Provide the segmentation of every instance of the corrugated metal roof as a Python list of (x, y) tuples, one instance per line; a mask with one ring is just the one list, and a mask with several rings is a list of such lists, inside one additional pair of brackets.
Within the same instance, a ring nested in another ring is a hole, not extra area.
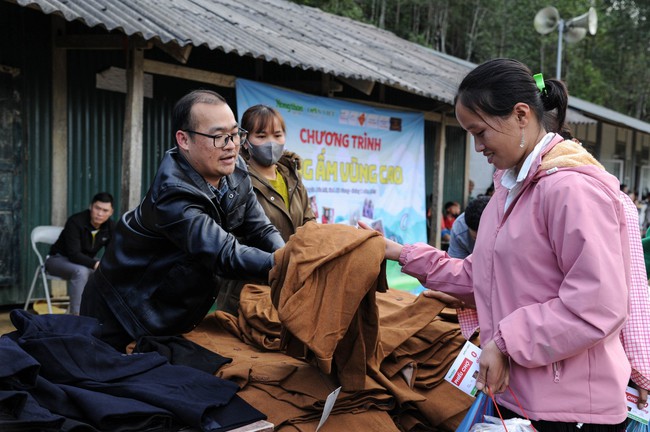
[[(100, 26), (110, 30), (119, 30), (128, 35), (140, 35), (146, 40), (159, 40), (163, 43), (175, 43), (180, 46), (193, 45), (261, 59), (266, 61), (330, 74), (339, 77), (377, 82), (452, 105), (459, 81), (477, 65), (405, 40), (377, 27), (327, 13), (315, 8), (295, 4), (285, 0), (13, 0), (21, 6), (39, 7), (45, 14), (59, 14), (69, 21), (80, 20), (90, 27)], [(650, 124), (571, 96), (567, 121), (573, 123), (595, 123), (592, 117), (619, 124), (650, 133)]]
[(471, 68), (427, 48), (400, 38), (393, 34), (370, 25), (327, 13), (315, 8), (299, 5), (283, 0), (13, 0), (22, 6), (38, 6), (45, 14), (59, 14), (69, 21), (80, 20), (90, 27), (101, 26), (109, 30), (119, 30), (128, 35), (140, 35), (146, 40), (158, 39), (163, 43), (175, 42), (179, 45), (206, 46), (214, 50), (262, 59), (284, 65), (331, 74), (335, 76), (377, 82), (440, 101), (451, 104), (459, 81)]
[(647, 123), (635, 118), (622, 114), (607, 108), (581, 99), (576, 97), (570, 96), (568, 105), (586, 114), (587, 115), (609, 123), (612, 123), (647, 133), (650, 133), (650, 124)]
[(585, 116), (579, 112), (570, 108), (567, 108), (566, 119), (566, 123), (577, 124), (596, 124), (597, 120)]

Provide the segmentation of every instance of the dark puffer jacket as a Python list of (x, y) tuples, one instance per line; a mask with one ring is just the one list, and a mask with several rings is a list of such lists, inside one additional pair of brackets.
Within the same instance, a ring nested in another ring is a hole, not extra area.
[(151, 187), (140, 205), (123, 216), (117, 225), (114, 239), (87, 286), (99, 291), (116, 317), (127, 332), (135, 338), (145, 335), (175, 335), (189, 331), (201, 321), (214, 302), (218, 289), (214, 281), (214, 275), (231, 278), (266, 281), (273, 262), (272, 252), (283, 246), (284, 242), (276, 228), (271, 224), (257, 200), (243, 159), (239, 158), (234, 173), (226, 177), (228, 190), (219, 201), (206, 182), (189, 164), (175, 147), (166, 153)]
[(101, 225), (95, 236), (92, 233), (95, 229), (91, 223), (91, 219), (90, 210), (86, 209), (69, 217), (62, 232), (58, 239), (52, 246), (49, 253), (51, 255), (59, 254), (66, 257), (72, 262), (92, 269), (97, 261), (96, 257), (100, 250), (109, 244), (113, 235), (115, 223), (110, 219)]

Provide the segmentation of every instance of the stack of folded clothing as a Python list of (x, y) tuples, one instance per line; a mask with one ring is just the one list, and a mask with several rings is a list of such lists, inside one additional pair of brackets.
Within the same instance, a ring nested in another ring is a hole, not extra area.
[[(453, 431), (458, 425), (472, 402), (471, 398), (449, 384), (443, 378), (464, 343), (458, 324), (451, 319), (441, 319), (449, 316), (438, 301), (390, 289), (385, 294), (377, 294), (376, 301), (380, 318), (379, 335), (380, 345), (374, 358), (380, 362), (367, 364), (368, 374), (363, 376), (364, 390), (340, 392), (330, 416), (322, 430), (336, 431), (341, 430), (405, 431), (428, 430)], [(319, 369), (316, 362), (291, 357), (279, 349), (280, 341), (279, 320), (270, 303), (270, 287), (257, 285), (245, 285), (241, 295), (240, 312), (237, 317), (223, 312), (217, 312), (207, 317), (199, 327), (185, 336), (196, 343), (233, 360), (218, 371), (217, 376), (236, 382), (241, 388), (238, 395), (265, 414), (279, 431), (313, 431), (320, 420), (326, 396), (342, 384), (335, 373), (328, 374)]]

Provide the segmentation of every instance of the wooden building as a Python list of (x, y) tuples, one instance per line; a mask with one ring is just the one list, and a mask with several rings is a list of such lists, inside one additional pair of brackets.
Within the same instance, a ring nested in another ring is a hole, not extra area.
[[(432, 239), (437, 239), (442, 203), (448, 200), (465, 202), (470, 166), (470, 141), (453, 116), (453, 99), (458, 82), (474, 65), (402, 39), (376, 27), (282, 0), (0, 0), (0, 225), (0, 304), (22, 304), (36, 263), (29, 242), (29, 233), (35, 225), (62, 225), (69, 215), (86, 207), (95, 191), (108, 190), (116, 197), (116, 216), (137, 205), (146, 190), (164, 151), (173, 145), (169, 114), (176, 100), (192, 88), (208, 88), (221, 92), (235, 110), (235, 78), (245, 78), (311, 94), (367, 104), (425, 113), (426, 192), (433, 195)], [(587, 108), (577, 124), (596, 125), (608, 119), (590, 116)], [(643, 161), (648, 140), (634, 147)], [(604, 136), (595, 134), (595, 145)], [(640, 134), (648, 131), (630, 128)]]

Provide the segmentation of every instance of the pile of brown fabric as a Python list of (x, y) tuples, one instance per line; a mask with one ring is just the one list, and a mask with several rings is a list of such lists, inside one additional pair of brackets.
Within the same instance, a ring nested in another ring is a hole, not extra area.
[(313, 360), (324, 373), (335, 371), (344, 390), (363, 390), (369, 363), (377, 363), (380, 355), (378, 332), (379, 319), (375, 298), (377, 292), (385, 292), (388, 288), (385, 272), (385, 242), (378, 232), (359, 229), (345, 225), (308, 223), (298, 228), (285, 246), (274, 253), (275, 264), (269, 275), (272, 299), (282, 326), (282, 349), (294, 357)]
[[(454, 431), (472, 402), (471, 398), (444, 381), (444, 376), (464, 343), (457, 324), (434, 314), (436, 301), (391, 289), (388, 293), (376, 295), (381, 320), (382, 350), (387, 352), (397, 344), (381, 363), (380, 370), (392, 392), (371, 377), (365, 376), (365, 390), (340, 393), (333, 411), (322, 430), (326, 431), (357, 430), (390, 431)], [(255, 326), (248, 323), (241, 328), (238, 322), (252, 321), (260, 324), (259, 316), (240, 314), (238, 318), (223, 312), (216, 312), (205, 319), (201, 325), (185, 337), (207, 348), (233, 359), (232, 363), (221, 368), (217, 376), (235, 381), (242, 389), (238, 394), (250, 404), (266, 414), (278, 430), (313, 431), (318, 423), (326, 396), (340, 385), (335, 375), (323, 373), (318, 367), (303, 360), (294, 358), (276, 349), (263, 348), (255, 342), (251, 345), (243, 340), (253, 341), (252, 333), (264, 334), (260, 327), (249, 333), (242, 330)], [(248, 284), (242, 292), (241, 308), (250, 312), (256, 309), (252, 306), (262, 298), (261, 292), (266, 288), (268, 302), (270, 288)], [(279, 331), (274, 338), (266, 337), (257, 340), (279, 344)], [(277, 329), (277, 321), (270, 326)], [(425, 323), (420, 330), (415, 331), (421, 324)]]
[[(226, 313), (219, 312), (208, 317), (192, 332), (185, 336), (203, 346), (233, 359), (232, 363), (221, 368), (216, 376), (235, 381), (240, 387), (239, 396), (268, 416), (268, 421), (274, 424), (277, 430), (290, 430), (313, 431), (319, 421), (327, 395), (340, 386), (336, 378), (322, 372), (315, 366), (277, 351), (266, 351), (247, 344), (224, 329), (222, 320), (229, 320)], [(351, 430), (398, 431), (389, 414), (395, 406), (395, 399), (383, 388), (368, 378), (367, 389), (361, 392), (341, 392), (323, 430), (338, 431)]]
[(444, 376), (465, 342), (458, 325), (439, 301), (399, 291), (386, 290), (384, 263), (384, 241), (375, 233), (341, 225), (308, 224), (301, 228), (275, 256), (276, 264), (271, 275), (271, 286), (247, 285), (242, 290), (238, 317), (218, 311), (185, 337), (234, 361), (218, 370), (217, 376), (237, 382), (241, 389), (238, 394), (250, 404), (266, 414), (279, 430), (314, 431), (319, 421), (327, 395), (340, 386), (342, 390), (322, 431), (360, 430), (385, 431), (454, 431), (472, 402), (471, 398), (445, 381)]

